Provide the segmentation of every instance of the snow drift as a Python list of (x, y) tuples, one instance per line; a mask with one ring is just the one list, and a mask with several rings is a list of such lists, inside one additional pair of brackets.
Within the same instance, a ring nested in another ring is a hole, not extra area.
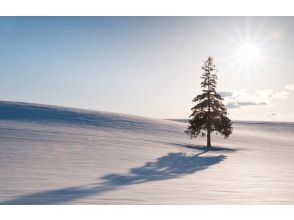
[(0, 204), (294, 204), (294, 174), (292, 170), (294, 163), (294, 123), (235, 122), (233, 134), (227, 141), (216, 135), (212, 137), (212, 143), (216, 148), (208, 153), (203, 146), (205, 138), (191, 140), (184, 134), (187, 124), (183, 122), (156, 119), (105, 112), (100, 112), (44, 105), (10, 102), (0, 102), (0, 184)]

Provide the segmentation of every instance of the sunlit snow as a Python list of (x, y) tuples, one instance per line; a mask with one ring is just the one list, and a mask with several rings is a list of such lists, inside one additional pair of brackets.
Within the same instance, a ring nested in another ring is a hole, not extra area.
[(235, 122), (233, 134), (227, 141), (219, 136), (213, 136), (212, 143), (217, 149), (206, 153), (204, 146), (205, 138), (191, 140), (184, 132), (187, 123), (104, 112), (99, 112), (40, 105), (8, 102), (0, 102), (0, 204), (7, 204), (294, 204), (294, 123)]

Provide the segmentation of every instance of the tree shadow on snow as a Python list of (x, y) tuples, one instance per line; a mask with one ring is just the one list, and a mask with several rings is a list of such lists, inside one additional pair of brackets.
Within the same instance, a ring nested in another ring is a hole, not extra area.
[(237, 151), (241, 149), (231, 148), (224, 147), (218, 146), (212, 146), (209, 148), (206, 147), (208, 146), (201, 145), (197, 145), (181, 143), (173, 143), (157, 141), (152, 141), (154, 142), (168, 145), (169, 146), (177, 146), (177, 147), (193, 149), (202, 151), (201, 155), (202, 154), (208, 152), (217, 152), (232, 153)]
[(182, 147), (193, 149), (200, 150), (206, 152), (229, 152), (227, 153), (232, 152), (236, 152), (238, 149), (222, 147), (218, 146), (212, 146), (209, 148), (207, 148), (207, 146), (196, 145), (186, 144), (172, 144), (175, 145)]
[(60, 204), (91, 196), (97, 195), (105, 192), (115, 190), (121, 187), (154, 181), (158, 181), (176, 178), (202, 170), (206, 169), (211, 166), (220, 163), (227, 157), (223, 155), (213, 156), (199, 156), (205, 152), (200, 153), (195, 155), (190, 155), (183, 153), (170, 153), (155, 160), (147, 162), (143, 166), (130, 169), (127, 174), (109, 174), (102, 177), (100, 182), (93, 185), (88, 185), (64, 188), (55, 190), (44, 191), (17, 197), (14, 199), (2, 202), (0, 204)]

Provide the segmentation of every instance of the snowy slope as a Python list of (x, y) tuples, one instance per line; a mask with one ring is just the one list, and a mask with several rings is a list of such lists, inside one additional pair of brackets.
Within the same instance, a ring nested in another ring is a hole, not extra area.
[(294, 204), (294, 123), (272, 123), (242, 122), (234, 123), (234, 134), (227, 140), (217, 136), (213, 136), (213, 144), (219, 149), (211, 152), (204, 152), (202, 145), (206, 143), (204, 138), (191, 140), (184, 133), (186, 123), (119, 114), (23, 103), (7, 102), (0, 102), (0, 204)]

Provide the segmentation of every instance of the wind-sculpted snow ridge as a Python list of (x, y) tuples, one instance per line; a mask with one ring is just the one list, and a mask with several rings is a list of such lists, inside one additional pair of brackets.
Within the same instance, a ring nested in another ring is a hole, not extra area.
[(174, 123), (168, 123), (163, 120), (135, 116), (123, 114), (105, 112), (84, 110), (78, 109), (45, 105), (26, 103), (0, 101), (0, 120), (6, 120), (22, 122), (33, 122), (49, 124), (71, 125), (71, 126), (99, 128), (141, 132), (155, 134), (159, 132), (169, 133), (177, 131), (178, 126)]
[(290, 123), (235, 122), (232, 136), (228, 140), (215, 134), (212, 138), (213, 148), (208, 151), (205, 147), (205, 137), (191, 140), (184, 132), (187, 127), (186, 123), (120, 114), (25, 103), (7, 102), (0, 102), (0, 204), (294, 204), (294, 146), (294, 125)]

